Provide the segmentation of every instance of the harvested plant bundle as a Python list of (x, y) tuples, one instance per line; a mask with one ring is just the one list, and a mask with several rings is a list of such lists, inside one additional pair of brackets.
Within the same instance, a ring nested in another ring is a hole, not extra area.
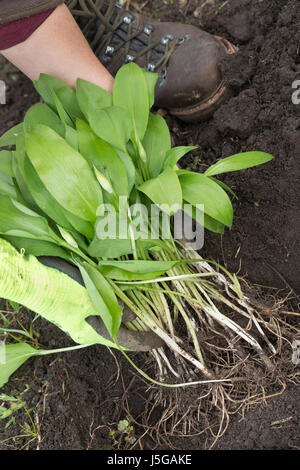
[[(281, 347), (282, 333), (276, 313), (266, 316), (262, 308), (256, 308), (243, 293), (238, 279), (216, 263), (201, 258), (196, 250), (202, 246), (185, 243), (187, 221), (194, 219), (201, 226), (219, 234), (232, 225), (233, 209), (227, 193), (235, 193), (214, 176), (268, 162), (273, 156), (262, 152), (249, 152), (221, 159), (201, 174), (177, 168), (179, 158), (196, 147), (171, 147), (170, 133), (163, 117), (149, 112), (154, 102), (155, 74), (146, 72), (131, 62), (120, 69), (115, 79), (113, 95), (79, 78), (75, 92), (57, 79), (43, 74), (35, 84), (44, 101), (29, 108), (23, 121), (0, 138), (1, 147), (15, 146), (15, 150), (2, 150), (0, 156), (0, 296), (23, 304), (67, 332), (81, 346), (99, 343), (124, 350), (118, 336), (124, 305), (137, 317), (125, 324), (130, 331), (153, 331), (165, 344), (151, 352), (157, 364), (157, 379), (162, 386), (178, 390), (187, 385), (200, 384), (207, 387), (204, 397), (213, 397), (212, 403), (222, 410), (224, 423), (226, 401), (238, 403), (248, 387), (235, 387), (244, 382), (249, 364), (272, 375), (274, 371), (273, 359)], [(10, 375), (30, 356), (48, 353), (23, 342), (5, 345), (6, 363), (0, 366), (0, 384), (5, 383)], [(41, 265), (35, 257), (47, 255), (63, 258), (79, 268), (87, 289), (61, 273)], [(87, 317), (101, 318), (109, 335), (100, 336)], [(171, 404), (162, 421), (175, 414)], [(189, 405), (199, 413), (200, 401)], [(78, 315), (78, 304), (83, 306)]]

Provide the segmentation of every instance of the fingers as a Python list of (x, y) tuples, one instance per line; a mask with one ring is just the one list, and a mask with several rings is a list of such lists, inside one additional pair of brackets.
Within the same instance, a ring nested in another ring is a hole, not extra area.
[[(136, 332), (128, 330), (127, 328), (121, 325), (117, 335), (117, 338), (120, 345), (130, 350), (139, 351), (147, 351), (161, 347), (164, 343), (154, 332)], [(49, 267), (54, 268), (66, 274), (81, 285), (85, 286), (80, 273), (77, 267), (62, 259), (57, 257), (52, 257), (42, 256), (38, 258), (41, 263)], [(108, 340), (112, 340), (100, 316), (94, 315), (86, 318), (87, 323), (101, 336)], [(136, 317), (132, 311), (122, 302), (120, 300), (120, 306), (123, 312), (122, 322), (128, 322), (133, 321)]]
[[(161, 347), (165, 343), (156, 334), (152, 332), (148, 332), (130, 331), (125, 327), (121, 325), (117, 335), (117, 339), (120, 345), (127, 349), (135, 351), (144, 351), (144, 352)], [(106, 339), (111, 340), (110, 336), (103, 322), (99, 316), (88, 316), (85, 320), (97, 333)]]
[(37, 258), (42, 264), (48, 267), (54, 268), (70, 277), (84, 287), (84, 283), (81, 275), (79, 269), (70, 263), (58, 257), (45, 256), (41, 256)]

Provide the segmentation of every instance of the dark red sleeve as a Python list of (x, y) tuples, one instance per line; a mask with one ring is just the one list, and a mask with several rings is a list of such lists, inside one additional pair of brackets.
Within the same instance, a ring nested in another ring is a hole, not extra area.
[(4, 50), (9, 48), (24, 41), (46, 20), (55, 9), (54, 8), (42, 13), (41, 13), (25, 18), (14, 21), (1, 25), (0, 26), (0, 50)]

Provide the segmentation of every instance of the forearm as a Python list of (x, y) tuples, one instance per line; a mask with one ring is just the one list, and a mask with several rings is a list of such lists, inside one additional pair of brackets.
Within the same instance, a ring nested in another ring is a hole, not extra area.
[(93, 53), (90, 47), (68, 9), (65, 5), (60, 5), (33, 33), (30, 37), (23, 42), (1, 52), (5, 57), (23, 72), (31, 79), (38, 79), (40, 73), (44, 73), (55, 76), (74, 88), (76, 83), (77, 78), (82, 78), (96, 84), (112, 93), (113, 82), (113, 78)]

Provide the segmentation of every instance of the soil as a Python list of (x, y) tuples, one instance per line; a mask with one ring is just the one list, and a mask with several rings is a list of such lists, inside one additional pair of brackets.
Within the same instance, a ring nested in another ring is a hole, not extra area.
[[(233, 0), (226, 2), (215, 0), (194, 2), (174, 1), (171, 7), (167, 1), (154, 0), (147, 2), (145, 9), (161, 19), (192, 23), (212, 33), (222, 35), (239, 47), (238, 53), (227, 58), (221, 65), (223, 72), (231, 86), (232, 96), (208, 122), (189, 125), (167, 116), (175, 145), (197, 145), (198, 149), (180, 162), (182, 166), (201, 171), (216, 160), (242, 151), (259, 150), (273, 154), (276, 159), (263, 167), (226, 175), (223, 179), (237, 194), (239, 199), (234, 202), (235, 217), (233, 227), (222, 236), (206, 233), (202, 255), (219, 261), (231, 271), (246, 277), (249, 282), (263, 286), (266, 292), (273, 292), (284, 298), (288, 293), (293, 299), (293, 307), (299, 310), (300, 278), (300, 170), (298, 158), (300, 150), (300, 105), (292, 104), (292, 84), (300, 75), (300, 5), (298, 0)], [(148, 386), (119, 354), (104, 348), (95, 346), (85, 350), (30, 360), (16, 373), (2, 391), (10, 395), (24, 392), (22, 396), (37, 428), (37, 437), (26, 446), (31, 437), (15, 438), (0, 444), (0, 449), (17, 449), (23, 446), (32, 449), (172, 449), (201, 449), (209, 447), (211, 442), (206, 434), (158, 441), (141, 423), (145, 400), (149, 395)], [(233, 416), (226, 432), (215, 444), (214, 449), (300, 449), (300, 413), (299, 384), (290, 383), (284, 392)], [(1, 79), (7, 83), (7, 104), (0, 106), (0, 134), (21, 120), (29, 106), (39, 99), (30, 81), (1, 59)], [(34, 329), (40, 333), (39, 342), (46, 348), (72, 345), (64, 335), (53, 326), (38, 318)], [(25, 410), (21, 409), (14, 414), (15, 422), (5, 429), (6, 420), (0, 421), (1, 440), (21, 434), (20, 424), (29, 423)], [(117, 431), (119, 420), (129, 419), (133, 428), (128, 434)], [(21, 321), (32, 314), (22, 309), (18, 317)], [(137, 354), (132, 357), (139, 364), (144, 360), (144, 356)], [(153, 416), (153, 425), (162, 410), (157, 407)], [(276, 386), (268, 393), (277, 395), (281, 388)]]

